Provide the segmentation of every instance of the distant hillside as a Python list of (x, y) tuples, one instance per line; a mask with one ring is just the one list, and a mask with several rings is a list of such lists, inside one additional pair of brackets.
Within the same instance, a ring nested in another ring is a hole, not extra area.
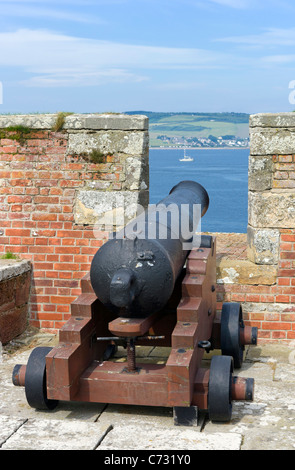
[(129, 111), (125, 114), (139, 114), (146, 115), (149, 119), (150, 147), (180, 147), (184, 146), (203, 147), (239, 147), (248, 145), (249, 127), (249, 114), (243, 113), (186, 113), (188, 112), (173, 113), (142, 111)]

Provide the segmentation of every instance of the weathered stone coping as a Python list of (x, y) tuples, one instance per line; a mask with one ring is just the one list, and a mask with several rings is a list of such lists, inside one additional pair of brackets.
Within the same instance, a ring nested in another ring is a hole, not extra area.
[(31, 265), (30, 261), (26, 260), (6, 259), (0, 259), (0, 282), (8, 279), (22, 274), (31, 270)]
[[(140, 115), (110, 114), (72, 114), (65, 117), (64, 120), (63, 130), (79, 130), (83, 129), (92, 130), (137, 130), (141, 131), (148, 130), (148, 117)], [(22, 126), (34, 129), (38, 129), (51, 130), (54, 126), (56, 122), (58, 114), (32, 114), (30, 115), (4, 115), (0, 116), (0, 128), (5, 128), (13, 126)]]
[(276, 128), (293, 127), (295, 128), (295, 112), (286, 112), (284, 113), (260, 113), (250, 116), (249, 121), (249, 127), (272, 127)]

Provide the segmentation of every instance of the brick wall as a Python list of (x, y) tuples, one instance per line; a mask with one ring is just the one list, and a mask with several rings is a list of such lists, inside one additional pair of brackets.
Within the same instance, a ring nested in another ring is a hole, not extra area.
[[(62, 130), (53, 132), (57, 115), (0, 116), (0, 254), (11, 252), (32, 262), (32, 279), (30, 303), (30, 323), (36, 327), (57, 330), (65, 323), (69, 316), (70, 304), (80, 293), (80, 279), (89, 271), (91, 259), (108, 235), (102, 223), (94, 225), (96, 208), (100, 201), (112, 203), (117, 191), (125, 196), (124, 203), (139, 202), (143, 205), (148, 202), (148, 145), (147, 118), (121, 115), (73, 115), (66, 117)], [(98, 163), (91, 159), (99, 157)]]

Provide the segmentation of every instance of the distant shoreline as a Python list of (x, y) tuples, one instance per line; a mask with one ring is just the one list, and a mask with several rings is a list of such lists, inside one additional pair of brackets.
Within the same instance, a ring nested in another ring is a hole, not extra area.
[(211, 149), (218, 150), (229, 150), (246, 149), (250, 150), (250, 147), (149, 147), (150, 150), (156, 149), (159, 150), (186, 150), (184, 149), (191, 150), (213, 150)]

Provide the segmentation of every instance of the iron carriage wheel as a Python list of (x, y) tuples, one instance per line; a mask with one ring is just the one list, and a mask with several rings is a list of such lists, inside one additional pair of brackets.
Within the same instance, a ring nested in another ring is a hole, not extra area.
[(225, 302), (222, 307), (221, 320), (221, 350), (223, 355), (229, 356), (233, 356), (234, 366), (236, 368), (241, 368), (243, 360), (244, 345), (241, 344), (240, 335), (241, 329), (245, 328), (242, 315), (242, 308), (240, 304), (235, 302)]
[(214, 422), (226, 422), (230, 421), (232, 412), (231, 395), (233, 364), (233, 358), (229, 356), (213, 356), (211, 362), (209, 379), (208, 398), (208, 405), (209, 419)]
[(45, 358), (52, 348), (48, 347), (37, 347), (30, 354), (26, 368), (25, 379), (25, 393), (28, 404), (33, 408), (41, 410), (52, 410), (57, 406), (58, 402), (57, 400), (50, 400), (47, 398), (46, 377), (46, 363)]

